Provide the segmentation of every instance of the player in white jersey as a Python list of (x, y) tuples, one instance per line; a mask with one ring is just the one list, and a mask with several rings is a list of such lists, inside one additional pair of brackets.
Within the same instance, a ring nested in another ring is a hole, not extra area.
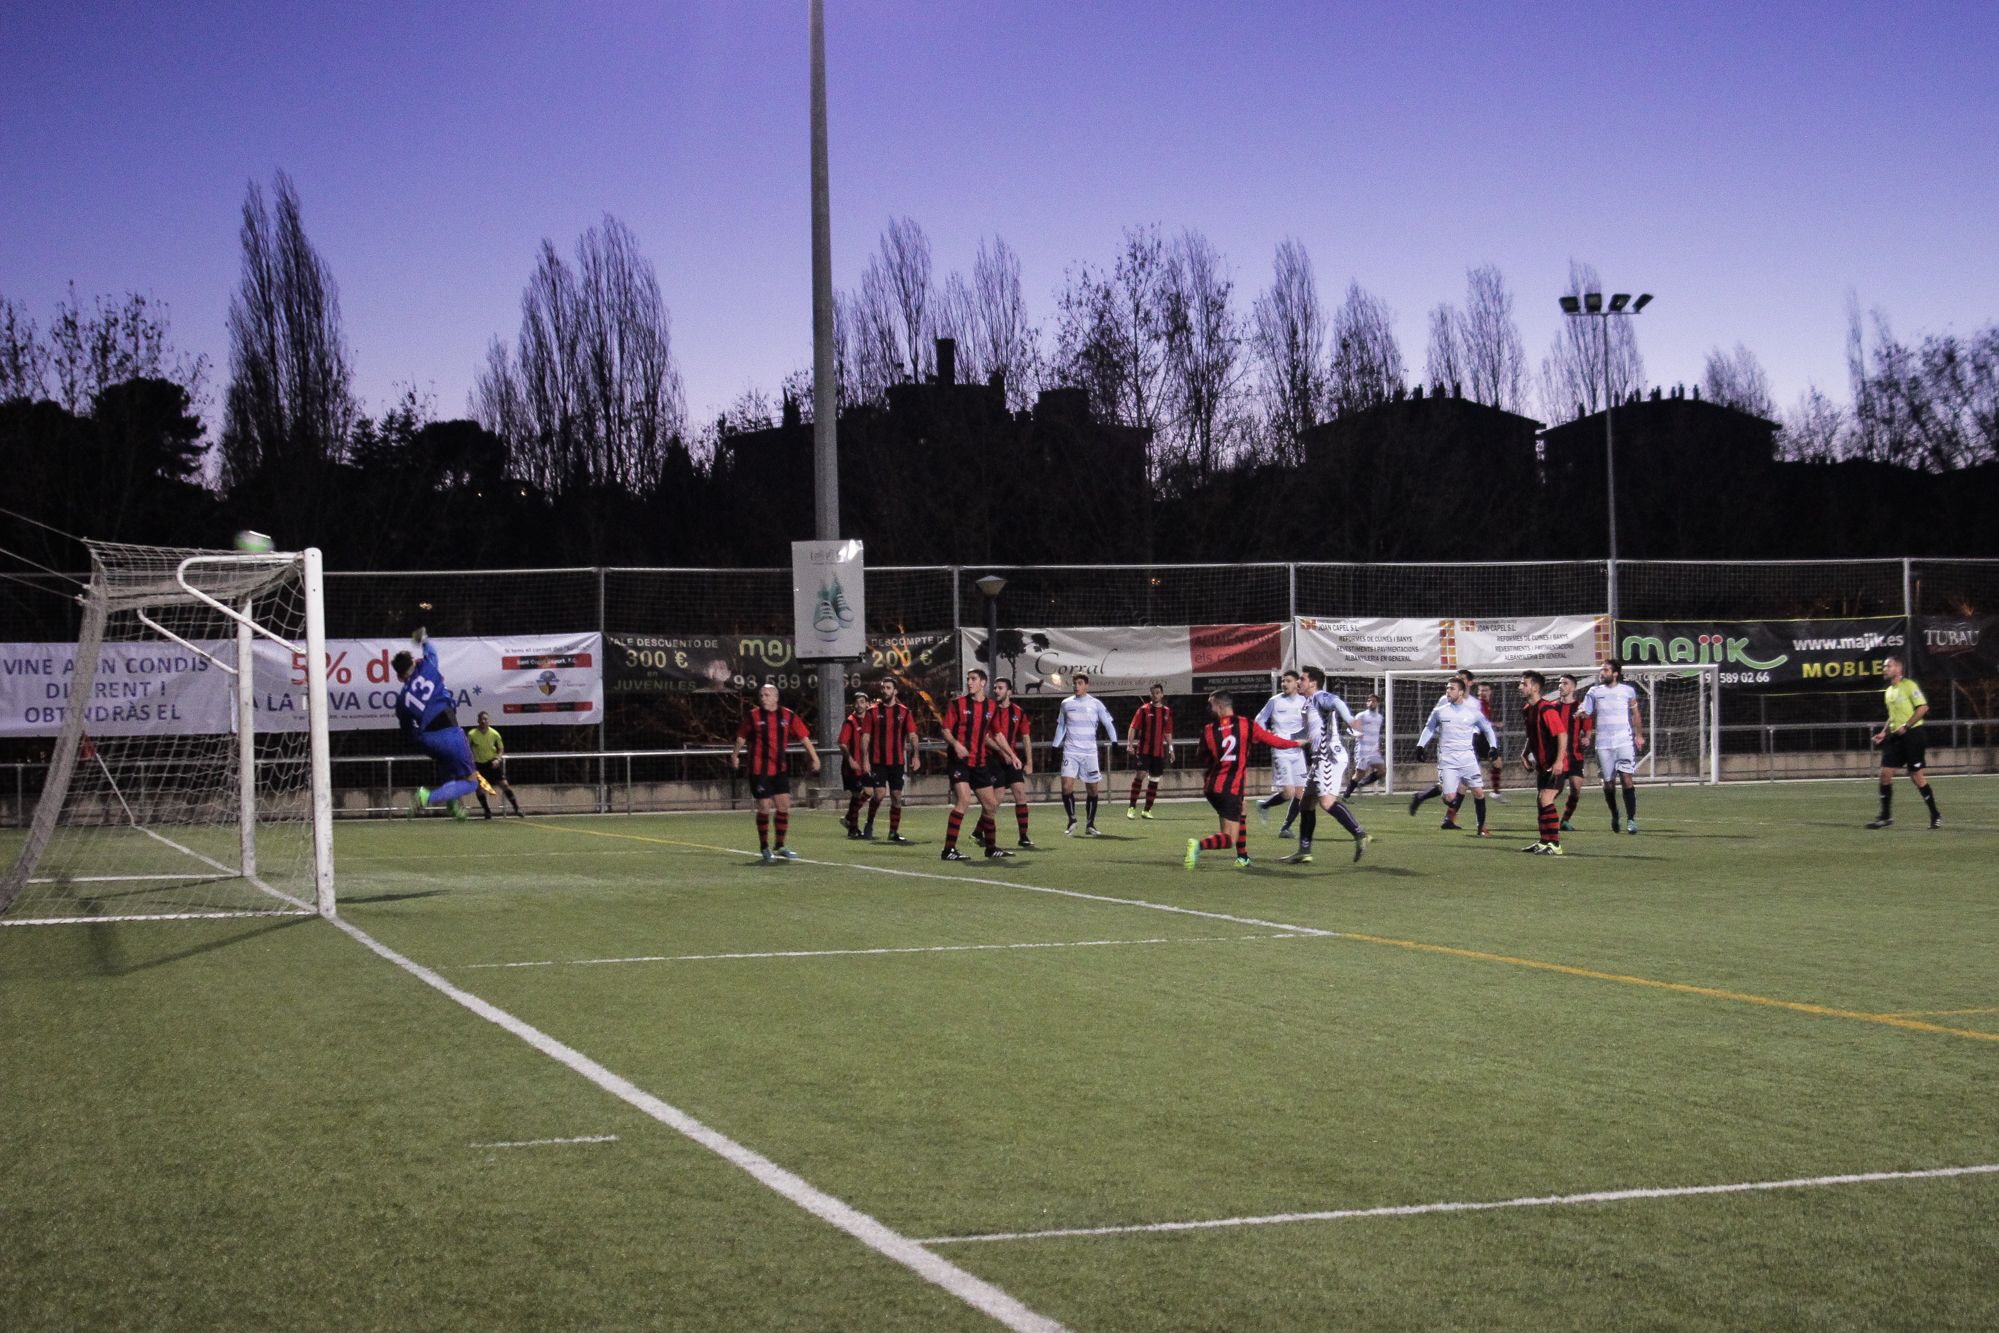
[(1317, 815), (1322, 810), (1332, 814), (1354, 839), (1354, 861), (1360, 860), (1370, 837), (1344, 804), (1342, 790), (1348, 771), (1348, 754), (1343, 740), (1354, 728), (1355, 718), (1343, 698), (1325, 689), (1324, 675), (1317, 667), (1303, 667), (1299, 694), (1308, 702), (1308, 742), (1312, 750), (1311, 775), (1303, 797), (1298, 851), (1285, 860), (1297, 863), (1310, 863)]
[(1356, 791), (1382, 778), (1386, 769), (1382, 744), (1385, 724), (1379, 695), (1369, 694), (1365, 708), (1355, 716), (1356, 743), (1354, 749), (1354, 766), (1341, 799), (1350, 799)]
[(1624, 833), (1637, 834), (1635, 778), (1636, 757), (1645, 749), (1640, 710), (1635, 689), (1622, 681), (1622, 663), (1614, 658), (1601, 663), (1598, 683), (1591, 686), (1577, 711), (1593, 721), (1596, 755), (1613, 834), (1620, 831), (1617, 788), (1621, 783), (1624, 806)]
[(1489, 748), (1497, 748), (1496, 735), (1476, 701), (1467, 697), (1463, 681), (1454, 678), (1447, 684), (1445, 698), (1432, 711), (1417, 741), (1419, 751), (1436, 738), (1438, 775), (1435, 785), (1413, 797), (1408, 810), (1413, 817), (1425, 801), (1440, 794), (1447, 802), (1447, 814), (1441, 828), (1457, 829), (1456, 815), (1462, 802), (1462, 788), (1471, 788), (1478, 822), (1476, 836), (1488, 836), (1483, 765), (1476, 743), (1481, 737)]
[(1102, 782), (1098, 733), (1100, 725), (1110, 745), (1118, 740), (1114, 719), (1103, 703), (1090, 694), (1090, 676), (1079, 671), (1072, 676), (1072, 696), (1060, 706), (1053, 741), (1060, 752), (1062, 798), (1067, 817), (1066, 836), (1074, 836), (1077, 823), (1075, 784), (1080, 779), (1087, 787), (1086, 836), (1100, 834), (1095, 822)]
[[(1269, 809), (1281, 802), (1289, 802), (1288, 814), (1278, 836), (1289, 839), (1292, 824), (1299, 816), (1303, 794), (1308, 780), (1307, 749), (1299, 748), (1272, 751), (1272, 794), (1257, 805), (1259, 818), (1267, 822)], [(1298, 672), (1286, 669), (1281, 675), (1279, 692), (1271, 696), (1255, 718), (1256, 724), (1279, 736), (1310, 743), (1308, 718), (1311, 708), (1299, 691), (1300, 677)]]

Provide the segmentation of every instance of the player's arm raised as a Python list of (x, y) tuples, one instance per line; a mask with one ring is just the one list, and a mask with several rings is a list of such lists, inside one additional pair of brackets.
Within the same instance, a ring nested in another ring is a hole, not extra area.
[(1259, 723), (1253, 722), (1251, 728), (1251, 738), (1273, 748), (1290, 749), (1301, 748), (1301, 742), (1297, 740), (1278, 736), (1268, 730)]

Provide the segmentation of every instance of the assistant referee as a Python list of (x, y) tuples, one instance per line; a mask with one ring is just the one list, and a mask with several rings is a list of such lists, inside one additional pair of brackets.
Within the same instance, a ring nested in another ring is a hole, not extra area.
[(489, 791), (495, 789), (505, 796), (515, 815), (524, 818), (524, 813), (513, 790), (505, 777), (505, 750), (501, 734), (490, 725), (488, 712), (478, 713), (477, 727), (467, 730), (466, 735), (474, 760), (476, 772), (484, 781), (476, 794), (486, 818), (491, 820), (492, 813), (488, 800)]
[(1866, 826), (1872, 830), (1892, 826), (1893, 777), (1897, 768), (1905, 768), (1929, 808), (1931, 830), (1943, 826), (1937, 803), (1926, 776), (1924, 719), (1930, 708), (1920, 687), (1906, 675), (1903, 659), (1891, 655), (1883, 661), (1883, 674), (1889, 682), (1884, 692), (1888, 722), (1871, 737), (1881, 751), (1879, 778), (1880, 813)]

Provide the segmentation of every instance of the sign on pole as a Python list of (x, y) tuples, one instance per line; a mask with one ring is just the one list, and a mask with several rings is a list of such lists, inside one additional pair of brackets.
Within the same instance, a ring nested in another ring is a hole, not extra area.
[(803, 662), (856, 660), (866, 651), (863, 544), (860, 540), (792, 542), (796, 657)]

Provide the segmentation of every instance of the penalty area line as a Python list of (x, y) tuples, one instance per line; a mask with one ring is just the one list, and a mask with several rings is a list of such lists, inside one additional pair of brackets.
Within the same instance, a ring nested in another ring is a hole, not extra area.
[(1315, 1222), (1615, 1203), (1620, 1202), (1762, 1192), (1999, 1174), (1999, 1163), (1922, 1170), (1874, 1172), (1696, 1186), (1622, 1189), (1563, 1195), (1534, 1196), (1492, 1201), (1458, 1201), (1128, 1225), (975, 1234), (925, 1238), (917, 1243), (927, 1246), (1196, 1231)]
[(976, 1276), (701, 1121), (639, 1087), (589, 1057), (386, 946), (352, 924), (335, 917), (330, 923), (366, 948), (468, 1010), (514, 1036), (644, 1114), (702, 1146), (816, 1218), (835, 1227), (1016, 1333), (1062, 1333), (1063, 1325), (1031, 1309), (999, 1287)]

